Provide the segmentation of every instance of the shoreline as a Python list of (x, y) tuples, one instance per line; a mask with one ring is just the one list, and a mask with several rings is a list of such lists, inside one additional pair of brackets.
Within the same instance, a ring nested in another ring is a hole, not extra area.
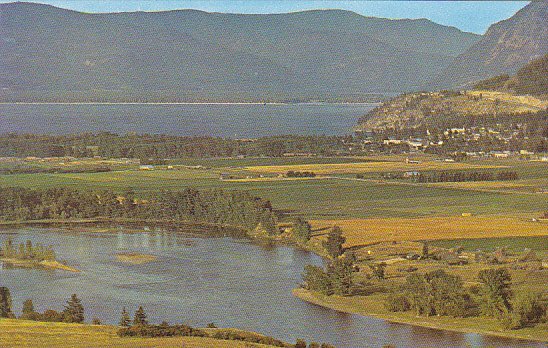
[[(460, 320), (467, 320), (470, 318), (436, 317), (419, 317), (407, 312), (402, 313), (398, 312), (376, 313), (364, 307), (358, 310), (350, 308), (352, 304), (343, 302), (344, 298), (339, 299), (337, 296), (326, 296), (301, 288), (296, 288), (292, 290), (293, 296), (303, 301), (319, 306), (340, 312), (379, 319), (394, 323), (409, 325), (431, 329), (474, 334), (537, 342), (548, 342), (548, 333), (545, 338), (539, 337), (533, 337), (523, 333), (512, 330), (498, 331), (486, 329), (478, 329), (473, 326), (478, 324), (473, 322), (470, 325), (458, 326)], [(494, 319), (489, 319), (481, 318), (485, 325), (497, 321)], [(331, 301), (325, 301), (324, 297), (328, 297)], [(538, 331), (542, 331), (541, 327)]]
[(24, 260), (5, 258), (0, 258), (0, 262), (9, 264), (15, 267), (32, 268), (39, 268), (48, 269), (61, 270), (76, 273), (80, 273), (81, 271), (77, 269), (61, 263), (57, 261), (49, 261), (45, 260), (41, 261), (28, 260)]
[(340, 105), (379, 105), (383, 102), (299, 102), (295, 103), (289, 102), (0, 102), (0, 105), (266, 105)]

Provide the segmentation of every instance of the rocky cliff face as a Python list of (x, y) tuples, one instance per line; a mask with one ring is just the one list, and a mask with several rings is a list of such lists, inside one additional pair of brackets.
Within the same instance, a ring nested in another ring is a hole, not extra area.
[(473, 45), (466, 51), (455, 59), (452, 65), (443, 72), (435, 81), (435, 86), (452, 87), (461, 87), (485, 78), (505, 73), (512, 74), (532, 60), (540, 57), (548, 52), (548, 1), (539, 1), (530, 3), (510, 18), (492, 25), (480, 41)]

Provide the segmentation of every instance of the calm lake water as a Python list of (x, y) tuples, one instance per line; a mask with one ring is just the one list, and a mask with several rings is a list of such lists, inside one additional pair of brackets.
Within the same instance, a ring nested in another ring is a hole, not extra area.
[(172, 104), (168, 105), (147, 104), (0, 104), (0, 133), (10, 132), (48, 134), (63, 134), (105, 131), (124, 134), (128, 132), (195, 136), (206, 135), (238, 138), (288, 134), (311, 135), (342, 135), (351, 133), (359, 118), (373, 108), (375, 104), (291, 104), (269, 105), (221, 105), (217, 104), (195, 105)]
[[(53, 228), (42, 229), (30, 228), (0, 230), (0, 242), (11, 236), (16, 243), (30, 239), (35, 243), (54, 246), (58, 257), (81, 270), (78, 274), (60, 271), (51, 271), (32, 269), (10, 268), (5, 265), (0, 268), (0, 286), (7, 286), (11, 291), (15, 308), (18, 315), (25, 299), (32, 298), (38, 311), (50, 308), (60, 310), (71, 293), (77, 293), (85, 306), (87, 322), (95, 316), (107, 323), (117, 324), (123, 305), (133, 314), (138, 305), (143, 305), (152, 323), (166, 320), (171, 323), (183, 322), (191, 325), (204, 326), (211, 321), (221, 327), (233, 327), (255, 331), (293, 342), (298, 338), (333, 343), (339, 348), (380, 347), (389, 343), (399, 347), (544, 347), (544, 344), (428, 329), (386, 322), (382, 320), (361, 316), (341, 313), (306, 303), (292, 296), (291, 291), (300, 281), (303, 268), (306, 264), (321, 264), (322, 260), (314, 254), (283, 246), (263, 247), (243, 239), (225, 238), (201, 238), (193, 234), (169, 232), (145, 232), (141, 233), (84, 231), (76, 232)], [(116, 253), (130, 251), (157, 255), (157, 261), (142, 265), (132, 265), (116, 262)]]

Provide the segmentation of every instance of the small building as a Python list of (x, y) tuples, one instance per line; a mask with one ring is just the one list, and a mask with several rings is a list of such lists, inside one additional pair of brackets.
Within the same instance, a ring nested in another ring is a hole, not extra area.
[(139, 170), (154, 170), (154, 166), (152, 165), (140, 165), (139, 168)]

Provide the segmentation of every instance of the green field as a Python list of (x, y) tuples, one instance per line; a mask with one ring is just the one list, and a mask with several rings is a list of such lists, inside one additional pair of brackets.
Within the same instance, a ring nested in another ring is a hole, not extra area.
[(479, 249), (488, 252), (490, 252), (500, 248), (504, 248), (511, 252), (523, 252), (525, 248), (526, 248), (536, 251), (544, 251), (548, 250), (548, 235), (546, 236), (514, 237), (488, 238), (463, 239), (455, 240), (435, 240), (429, 241), (429, 245), (446, 248), (462, 247), (466, 251), (475, 251)]
[[(467, 212), (477, 215), (492, 214), (510, 216), (536, 217), (542, 212), (548, 209), (546, 194), (533, 194), (517, 191), (512, 193), (485, 191), (465, 188), (437, 187), (422, 185), (403, 185), (395, 183), (381, 183), (330, 178), (311, 180), (274, 180), (233, 182), (219, 180), (219, 173), (246, 174), (244, 170), (224, 167), (211, 169), (177, 169), (173, 170), (159, 169), (148, 171), (129, 170), (98, 173), (32, 174), (0, 175), (0, 186), (17, 186), (35, 188), (66, 186), (97, 189), (108, 188), (121, 192), (131, 188), (144, 196), (149, 192), (190, 187), (246, 190), (257, 196), (271, 200), (275, 208), (315, 219), (395, 217), (407, 218), (431, 216), (452, 216)], [(521, 170), (531, 177), (547, 176), (540, 170), (547, 167), (545, 163), (541, 165), (536, 164)]]

